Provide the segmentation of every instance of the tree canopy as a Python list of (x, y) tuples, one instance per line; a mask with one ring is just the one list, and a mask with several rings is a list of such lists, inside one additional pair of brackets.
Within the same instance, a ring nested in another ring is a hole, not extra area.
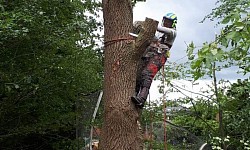
[(94, 91), (100, 90), (102, 86), (102, 55), (96, 44), (94, 39), (99, 37), (93, 32), (98, 30), (101, 26), (93, 16), (87, 14), (97, 15), (95, 10), (99, 7), (98, 3), (91, 1), (78, 1), (64, 0), (66, 1), (48, 0), (35, 1), (31, 0), (22, 0), (20, 1), (1, 1), (0, 4), (0, 61), (0, 149), (36, 149), (40, 146), (40, 149), (64, 149), (68, 147), (74, 147), (75, 134), (76, 102), (80, 99), (82, 94), (87, 94)]

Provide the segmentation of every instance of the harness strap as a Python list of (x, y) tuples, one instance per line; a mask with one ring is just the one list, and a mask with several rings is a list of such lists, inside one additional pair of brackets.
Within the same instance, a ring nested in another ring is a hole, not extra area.
[(173, 46), (167, 43), (165, 43), (166, 35), (167, 34), (163, 34), (161, 38), (160, 36), (160, 43), (163, 44), (167, 45), (169, 48), (169, 49)]

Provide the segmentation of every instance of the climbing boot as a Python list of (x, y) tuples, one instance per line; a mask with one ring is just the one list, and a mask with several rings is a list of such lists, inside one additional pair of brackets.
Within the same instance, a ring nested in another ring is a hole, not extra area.
[(132, 96), (131, 99), (133, 103), (135, 103), (136, 106), (141, 109), (143, 108), (146, 100), (149, 93), (149, 88), (145, 87), (142, 87), (138, 95), (139, 96)]
[(135, 96), (132, 96), (131, 99), (134, 104), (139, 108), (142, 109), (144, 106), (146, 100), (144, 98)]

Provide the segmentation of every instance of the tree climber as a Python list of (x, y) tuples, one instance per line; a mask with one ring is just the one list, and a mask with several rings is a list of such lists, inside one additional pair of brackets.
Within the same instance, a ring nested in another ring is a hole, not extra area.
[[(173, 13), (168, 13), (163, 17), (161, 25), (158, 25), (156, 34), (149, 46), (146, 49), (143, 55), (142, 54), (143, 66), (141, 70), (140, 69), (139, 75), (136, 80), (136, 96), (132, 96), (131, 99), (136, 106), (141, 109), (142, 109), (149, 93), (149, 90), (153, 79), (156, 74), (164, 65), (166, 61), (169, 56), (169, 51), (173, 44), (176, 37), (177, 31), (176, 33), (177, 16)], [(137, 28), (136, 25), (135, 23), (135, 28)]]

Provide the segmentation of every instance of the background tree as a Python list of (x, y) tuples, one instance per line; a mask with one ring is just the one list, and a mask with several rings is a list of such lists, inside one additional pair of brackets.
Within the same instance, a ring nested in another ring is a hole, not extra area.
[(225, 123), (225, 134), (230, 137), (230, 140), (228, 144), (228, 149), (244, 149), (244, 144), (243, 143), (242, 145), (240, 140), (248, 141), (248, 145), (245, 145), (246, 146), (250, 147), (249, 144), (249, 140), (250, 134), (249, 125), (250, 119), (248, 114), (250, 110), (250, 99), (249, 94), (250, 84), (249, 79), (241, 80), (239, 79), (237, 82), (232, 84), (229, 90), (226, 91), (226, 95), (227, 95), (226, 99), (225, 108), (225, 113), (224, 117)]
[[(215, 102), (218, 107), (219, 115), (219, 119), (220, 135), (212, 135), (221, 137), (221, 142), (223, 145), (223, 149), (229, 148), (227, 143), (223, 140), (227, 138), (226, 137), (228, 124), (227, 112), (229, 103), (228, 98), (225, 94), (225, 92), (221, 92), (219, 86), (219, 82), (217, 78), (216, 73), (222, 71), (226, 68), (233, 67), (239, 69), (234, 72), (236, 73), (243, 73), (243, 75), (249, 73), (249, 43), (249, 24), (249, 9), (250, 3), (244, 0), (238, 1), (232, 0), (228, 1), (224, 0), (218, 0), (219, 6), (213, 10), (211, 14), (206, 17), (212, 20), (215, 19), (219, 19), (219, 25), (223, 23), (223, 28), (221, 34), (217, 35), (214, 41), (210, 43), (205, 42), (201, 49), (197, 50), (193, 43), (190, 44), (187, 51), (190, 62), (191, 69), (185, 70), (185, 73), (190, 74), (189, 79), (192, 77), (194, 81), (201, 79), (205, 77), (211, 77), (213, 81), (213, 89), (211, 90), (216, 98), (213, 102)], [(227, 116), (223, 117), (222, 112)], [(237, 121), (233, 123), (238, 124)]]
[(75, 119), (77, 114), (75, 112), (76, 102), (80, 99), (82, 94), (86, 94), (101, 89), (102, 73), (102, 59), (101, 54), (94, 50), (96, 46), (93, 38), (99, 36), (92, 33), (100, 27), (94, 18), (84, 15), (87, 11), (95, 15), (95, 10), (99, 5), (91, 0), (86, 2), (65, 0), (66, 1), (48, 0), (35, 1), (31, 0), (21, 0), (19, 1), (1, 1), (0, 4), (0, 68), (0, 149), (76, 149), (75, 130)]

